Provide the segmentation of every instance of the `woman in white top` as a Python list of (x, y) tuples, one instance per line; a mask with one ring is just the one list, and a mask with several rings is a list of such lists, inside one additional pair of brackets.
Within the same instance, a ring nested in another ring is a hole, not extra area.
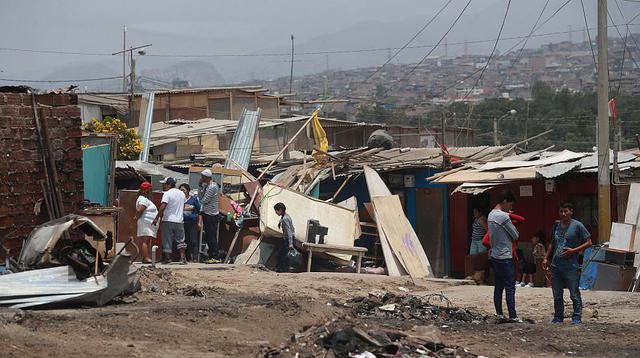
[(143, 182), (140, 186), (139, 191), (139, 195), (136, 201), (136, 214), (134, 218), (137, 222), (137, 236), (142, 242), (142, 246), (141, 250), (143, 255), (143, 263), (151, 263), (151, 254), (150, 249), (151, 245), (151, 241), (157, 237), (158, 226), (151, 224), (157, 215), (158, 211), (154, 203), (149, 199), (152, 191), (152, 185), (148, 182)]

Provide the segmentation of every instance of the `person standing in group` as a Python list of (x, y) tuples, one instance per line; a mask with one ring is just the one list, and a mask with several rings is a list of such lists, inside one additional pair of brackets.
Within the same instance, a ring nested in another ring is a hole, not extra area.
[(518, 240), (519, 235), (518, 231), (512, 222), (509, 213), (516, 201), (515, 195), (509, 190), (504, 190), (498, 196), (498, 203), (490, 213), (488, 217), (488, 225), (490, 238), (491, 254), (491, 259), (494, 269), (494, 303), (497, 316), (503, 316), (502, 301), (502, 292), (506, 290), (506, 300), (510, 320), (515, 321), (519, 321), (516, 311), (515, 300), (515, 270), (513, 260), (514, 255), (512, 243)]
[(198, 223), (200, 211), (200, 204), (198, 198), (191, 195), (190, 191), (191, 189), (189, 184), (184, 183), (179, 186), (180, 191), (184, 193), (186, 200), (184, 205), (183, 216), (184, 223), (185, 239), (187, 246), (186, 256), (188, 261), (196, 262), (198, 258), (199, 246)]
[(184, 222), (183, 214), (184, 210), (185, 196), (183, 192), (176, 188), (176, 182), (174, 178), (169, 177), (161, 181), (165, 190), (158, 213), (152, 224), (155, 225), (161, 220), (161, 225), (160, 227), (162, 236), (163, 256), (162, 262), (166, 264), (171, 261), (174, 241), (180, 255), (180, 263), (186, 264), (185, 250), (186, 246), (183, 222)]
[(487, 248), (482, 244), (482, 240), (487, 231), (487, 219), (485, 215), (483, 215), (479, 208), (473, 208), (474, 221), (472, 225), (472, 229), (471, 244), (469, 254), (472, 255), (479, 253), (486, 252)]
[(151, 252), (152, 240), (156, 239), (158, 227), (152, 224), (158, 213), (157, 206), (149, 199), (152, 191), (152, 185), (148, 182), (145, 181), (139, 186), (138, 197), (135, 204), (136, 212), (134, 219), (137, 223), (137, 237), (142, 241), (141, 250), (143, 257), (143, 263), (151, 263)]
[(591, 235), (580, 221), (573, 219), (574, 208), (571, 203), (565, 202), (560, 205), (559, 212), (560, 220), (555, 223), (552, 230), (552, 241), (542, 263), (544, 269), (548, 271), (550, 258), (551, 260), (551, 269), (552, 289), (554, 300), (554, 317), (551, 323), (562, 323), (564, 318), (564, 306), (563, 297), (564, 287), (568, 287), (573, 306), (572, 324), (581, 324), (582, 302), (579, 288), (580, 272), (578, 257), (578, 253), (592, 245)]
[(294, 249), (294, 239), (295, 231), (291, 217), (286, 212), (286, 206), (281, 202), (274, 205), (274, 211), (280, 218), (278, 225), (283, 234), (283, 241), (277, 255), (278, 262), (277, 263), (277, 272), (283, 272), (287, 271), (287, 257), (288, 251)]
[(218, 239), (219, 211), (218, 207), (219, 201), (219, 187), (212, 177), (212, 170), (206, 169), (201, 172), (201, 176), (199, 184), (198, 198), (200, 199), (202, 221), (204, 229), (204, 238), (208, 248), (208, 253), (209, 260), (219, 260), (219, 254)]

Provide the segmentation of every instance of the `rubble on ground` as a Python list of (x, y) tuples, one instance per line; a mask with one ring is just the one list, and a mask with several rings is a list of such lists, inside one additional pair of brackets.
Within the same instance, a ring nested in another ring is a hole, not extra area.
[(260, 357), (299, 357), (321, 356), (326, 357), (453, 357), (469, 358), (478, 356), (461, 347), (445, 345), (440, 338), (438, 329), (433, 326), (414, 326), (411, 330), (403, 331), (386, 328), (375, 328), (363, 323), (353, 322), (349, 320), (334, 320), (319, 326), (311, 326), (292, 336), (288, 344), (284, 344), (276, 349), (265, 349), (261, 352)]

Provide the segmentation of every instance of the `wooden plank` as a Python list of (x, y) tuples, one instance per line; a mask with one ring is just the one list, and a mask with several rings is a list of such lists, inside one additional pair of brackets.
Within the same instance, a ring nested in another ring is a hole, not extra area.
[(368, 250), (367, 248), (354, 246), (353, 247), (341, 245), (319, 244), (303, 242), (303, 248), (313, 248), (314, 251), (318, 252), (341, 251), (355, 254), (359, 252), (367, 252)]
[[(388, 239), (378, 223), (378, 228), (379, 240), (382, 248), (383, 254), (387, 268), (387, 272), (389, 276), (401, 276), (406, 274), (406, 271), (401, 264), (398, 258), (393, 253), (389, 244)], [(364, 171), (370, 198), (381, 196), (386, 196), (391, 195), (391, 193), (378, 174), (374, 170), (367, 166), (363, 166)], [(373, 215), (375, 221), (375, 212)]]
[(382, 196), (372, 198), (378, 224), (380, 228), (384, 233), (392, 250), (399, 255), (405, 268), (412, 278), (433, 277), (433, 273), (428, 259), (420, 242), (411, 225), (405, 215), (398, 196), (395, 195), (391, 196)]

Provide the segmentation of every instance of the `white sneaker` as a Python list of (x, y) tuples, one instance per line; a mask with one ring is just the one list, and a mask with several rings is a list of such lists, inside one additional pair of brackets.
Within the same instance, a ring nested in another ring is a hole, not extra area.
[(521, 282), (517, 281), (515, 282), (515, 286), (520, 286), (521, 284)]
[(526, 284), (523, 280), (520, 284), (521, 287), (526, 287)]
[(525, 286), (527, 287), (533, 288), (536, 287), (532, 284), (534, 283), (530, 283)]

